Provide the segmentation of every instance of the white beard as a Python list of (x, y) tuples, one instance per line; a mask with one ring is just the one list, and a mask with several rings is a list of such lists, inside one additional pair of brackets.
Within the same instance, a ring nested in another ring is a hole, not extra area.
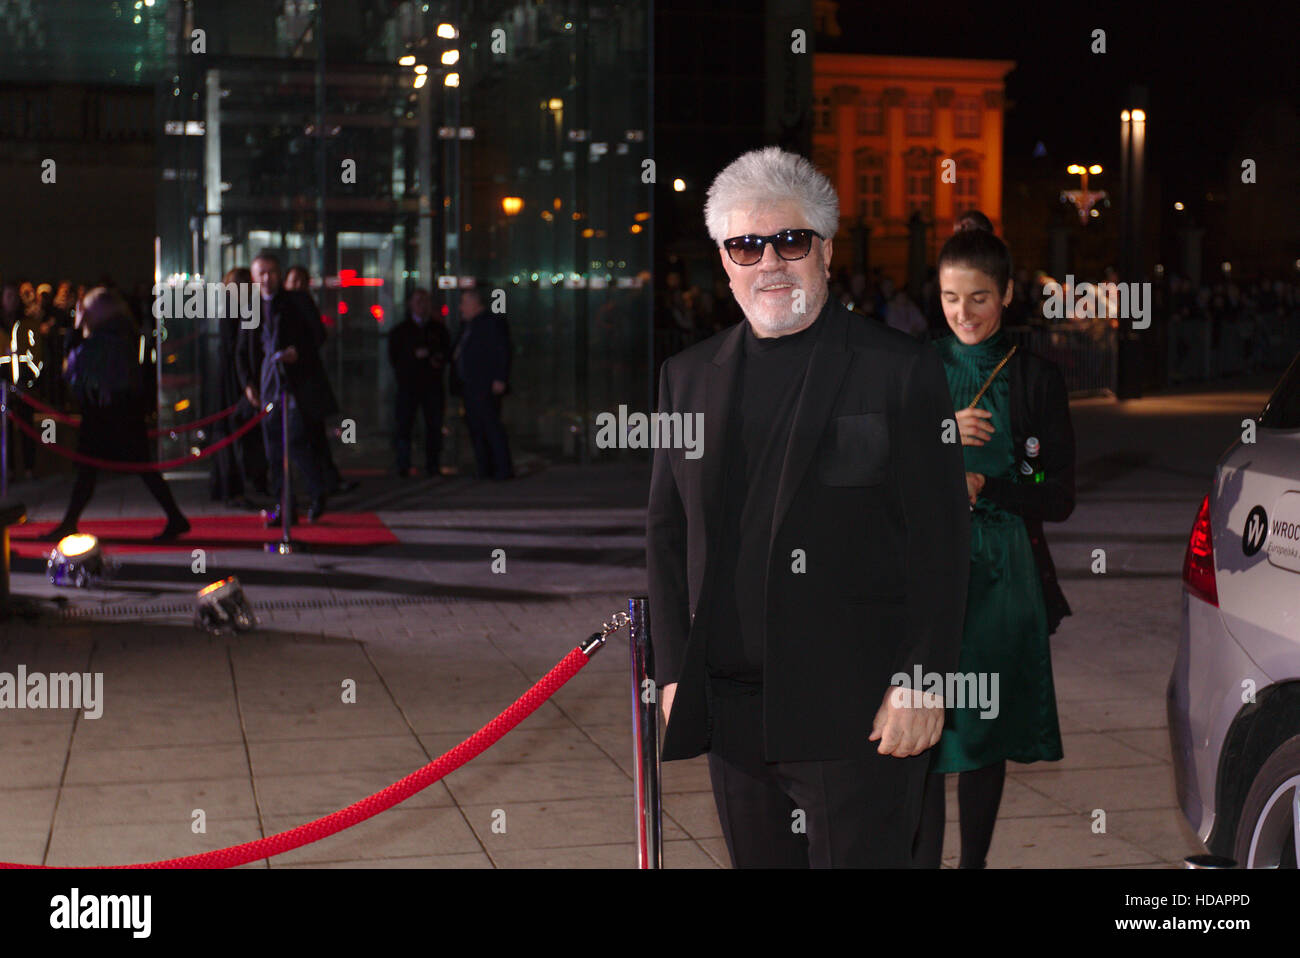
[(745, 315), (756, 332), (766, 336), (777, 336), (801, 329), (814, 319), (825, 304), (829, 290), (823, 285), (818, 296), (814, 296), (813, 291), (805, 290), (805, 310), (795, 313), (793, 295), (798, 287), (793, 287), (787, 291), (788, 295), (764, 304), (758, 292), (753, 295), (757, 301), (744, 308)]

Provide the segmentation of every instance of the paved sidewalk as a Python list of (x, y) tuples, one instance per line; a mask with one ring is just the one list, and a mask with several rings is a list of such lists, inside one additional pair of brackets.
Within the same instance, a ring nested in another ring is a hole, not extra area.
[[(0, 860), (53, 864), (107, 864), (175, 857), (270, 835), (351, 803), (412, 771), (476, 731), (645, 586), (643, 527), (648, 468), (634, 463), (555, 467), (509, 483), (367, 479), (337, 510), (376, 513), (400, 540), (397, 545), (315, 551), (282, 557), (244, 548), (209, 551), (205, 574), (194, 574), (190, 552), (126, 554), (112, 584), (80, 592), (49, 587), (36, 560), (15, 560), (14, 592), (60, 600), (41, 621), (0, 623), (0, 670), (103, 672), (105, 705), (99, 720), (70, 711), (0, 709)], [(1177, 400), (1159, 401), (1148, 423), (1138, 405), (1082, 404), (1075, 410), (1081, 448), (1080, 507), (1069, 523), (1048, 531), (1074, 612), (1052, 641), (1066, 759), (1010, 769), (989, 867), (1174, 867), (1201, 848), (1175, 809), (1163, 702), (1177, 634), (1178, 571), (1187, 530), (1227, 426), (1258, 397), (1220, 399), (1192, 460), (1171, 473), (1154, 466), (1115, 467), (1137, 420), (1168, 435)], [(340, 835), (248, 867), (634, 867), (628, 648), (621, 633), (554, 698), (486, 754), (403, 804)], [(727, 863), (703, 758), (664, 766), (665, 859), (669, 867), (719, 867)], [(232, 572), (240, 577), (263, 622), (253, 634), (214, 639), (189, 623), (195, 589)], [(104, 481), (88, 514), (94, 518), (153, 515), (156, 508), (136, 478)], [(57, 520), (69, 493), (67, 477), (15, 486), (35, 522)], [(182, 505), (193, 514), (228, 512), (204, 502), (206, 478), (175, 482)], [(956, 776), (950, 776), (945, 862), (952, 866), (957, 854)], [(1090, 575), (1091, 549), (1110, 549), (1112, 576)], [(493, 552), (504, 549), (506, 571), (493, 572)], [(1106, 832), (1092, 829), (1097, 808), (1106, 811)], [(342, 700), (348, 682), (355, 682), (355, 705)]]

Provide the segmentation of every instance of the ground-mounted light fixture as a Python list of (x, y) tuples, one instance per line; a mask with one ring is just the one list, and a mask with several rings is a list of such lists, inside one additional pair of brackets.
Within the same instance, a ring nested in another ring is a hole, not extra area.
[(85, 534), (71, 534), (60, 539), (47, 558), (47, 578), (53, 585), (83, 588), (88, 586), (96, 579), (105, 576), (106, 565), (96, 536)]
[(237, 577), (231, 576), (205, 586), (196, 594), (195, 627), (214, 633), (244, 632), (254, 629), (259, 623), (244, 594)]

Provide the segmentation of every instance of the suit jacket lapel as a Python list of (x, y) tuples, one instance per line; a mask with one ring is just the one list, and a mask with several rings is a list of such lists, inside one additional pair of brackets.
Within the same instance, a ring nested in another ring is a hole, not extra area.
[(709, 367), (706, 385), (701, 501), (705, 503), (706, 541), (713, 543), (722, 510), (715, 505), (722, 503), (725, 452), (728, 420), (732, 413), (734, 387), (742, 358), (741, 348), (747, 320), (741, 319), (724, 338)]
[(810, 357), (807, 371), (798, 401), (779, 480), (776, 505), (771, 528), (770, 549), (825, 429), (842, 381), (849, 367), (852, 355), (847, 346), (847, 310), (834, 301), (829, 301), (824, 313), (817, 321), (824, 324)]

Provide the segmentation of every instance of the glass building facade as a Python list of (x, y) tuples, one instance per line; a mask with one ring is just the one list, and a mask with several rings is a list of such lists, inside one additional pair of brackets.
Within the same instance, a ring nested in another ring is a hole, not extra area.
[[(345, 418), (355, 421), (356, 445), (343, 462), (387, 467), (395, 386), (387, 357), (387, 334), (405, 314), (406, 295), (416, 286), (429, 287), (455, 335), (460, 287), (475, 281), (509, 320), (513, 346), (512, 374), (503, 414), (514, 447), (580, 462), (619, 453), (594, 448), (595, 417), (600, 411), (646, 407), (651, 395), (652, 183), (643, 181), (644, 161), (652, 156), (648, 1), (423, 3), (194, 0), (165, 5), (165, 66), (158, 81), (158, 282), (213, 281), (267, 249), (278, 254), (283, 267), (306, 266), (329, 333), (323, 356)], [(165, 320), (160, 412), (164, 422), (182, 422), (216, 406), (217, 320), (212, 316)], [(448, 405), (445, 464), (469, 461), (454, 405)]]

